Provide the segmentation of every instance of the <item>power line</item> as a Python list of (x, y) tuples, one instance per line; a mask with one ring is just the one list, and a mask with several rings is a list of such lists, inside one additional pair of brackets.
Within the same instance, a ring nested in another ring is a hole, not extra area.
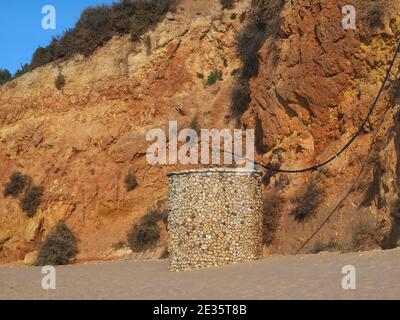
[[(271, 171), (283, 173), (302, 173), (318, 169), (328, 164), (334, 160), (346, 150), (355, 140), (361, 133), (373, 112), (389, 78), (397, 56), (400, 51), (400, 42), (399, 42), (386, 74), (386, 75), (376, 96), (372, 103), (366, 118), (364, 120), (356, 133), (335, 156), (333, 156), (327, 160), (317, 165), (307, 168), (296, 170), (277, 169), (270, 166), (253, 161), (253, 163)], [(373, 137), (370, 148), (359, 173), (346, 193), (326, 217), (318, 227), (306, 240), (294, 254), (298, 254), (312, 239), (322, 228), (329, 220), (353, 191), (365, 168), (376, 141), (376, 138), (383, 123), (386, 115), (390, 108), (386, 108), (382, 115), (379, 116), (378, 120), (373, 123), (375, 123), (381, 119), (382, 119)]]

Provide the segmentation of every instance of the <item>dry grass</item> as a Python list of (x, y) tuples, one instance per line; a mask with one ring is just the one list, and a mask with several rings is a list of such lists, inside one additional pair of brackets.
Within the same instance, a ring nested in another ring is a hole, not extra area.
[(352, 237), (350, 245), (350, 249), (353, 251), (361, 251), (370, 250), (381, 246), (381, 235), (375, 224), (375, 222), (371, 219), (363, 219), (358, 223), (353, 226), (352, 231)]

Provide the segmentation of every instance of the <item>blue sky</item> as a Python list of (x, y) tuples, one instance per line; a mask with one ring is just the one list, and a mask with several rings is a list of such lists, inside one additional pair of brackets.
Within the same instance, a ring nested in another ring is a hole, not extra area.
[[(10, 1), (4, 0), (0, 0), (0, 68), (7, 68), (13, 73), (19, 68), (21, 64), (30, 62), (33, 53), (38, 46), (44, 46), (48, 44), (53, 36), (61, 34), (65, 30), (74, 26), (79, 17), (82, 10), (89, 6), (95, 6), (101, 4), (110, 4), (118, 0), (43, 0), (14, 0)], [(44, 16), (41, 12), (44, 5), (52, 5), (56, 8), (57, 30), (43, 30), (41, 24)]]

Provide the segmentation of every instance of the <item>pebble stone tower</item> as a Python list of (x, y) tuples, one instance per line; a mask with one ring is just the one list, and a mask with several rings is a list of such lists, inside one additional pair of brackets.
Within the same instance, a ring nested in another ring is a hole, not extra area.
[(169, 174), (169, 219), (168, 223), (169, 235), (169, 271), (183, 271), (200, 268), (218, 266), (258, 259), (262, 257), (262, 177), (261, 172), (245, 169), (219, 168), (217, 169), (210, 169), (188, 170)]

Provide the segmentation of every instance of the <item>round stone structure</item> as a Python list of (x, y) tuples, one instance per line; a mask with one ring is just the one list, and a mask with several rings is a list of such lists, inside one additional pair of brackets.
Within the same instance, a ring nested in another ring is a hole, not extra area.
[(246, 169), (217, 168), (211, 169), (188, 170), (170, 173), (168, 177), (169, 183), (168, 197), (169, 207), (168, 228), (169, 234), (169, 271), (183, 271), (200, 268), (218, 266), (262, 258), (262, 174), (258, 171)]

